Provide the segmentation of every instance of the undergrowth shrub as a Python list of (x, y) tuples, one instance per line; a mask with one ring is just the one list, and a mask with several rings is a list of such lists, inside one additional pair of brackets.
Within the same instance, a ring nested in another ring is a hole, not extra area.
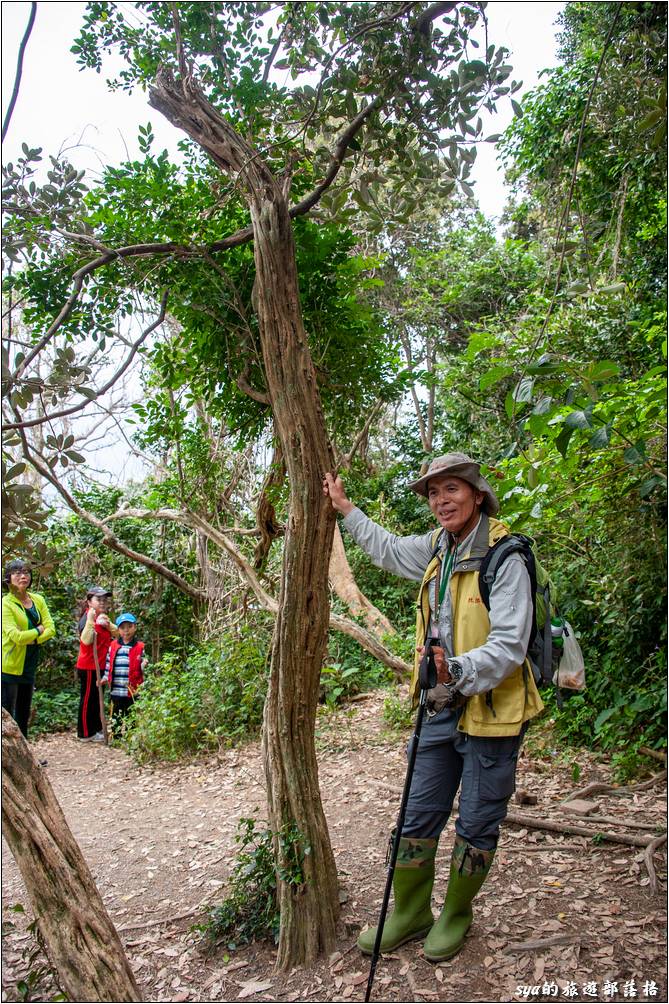
[[(223, 943), (231, 950), (255, 940), (272, 940), (278, 942), (280, 919), (277, 898), (277, 875), (284, 881), (296, 886), (304, 885), (303, 861), (310, 848), (304, 846), (303, 836), (294, 825), (283, 827), (276, 835), (269, 829), (258, 829), (254, 818), (241, 818), (239, 824), (236, 839), (239, 848), (228, 884), (228, 894), (222, 903), (211, 908), (206, 922), (196, 927), (212, 942)], [(275, 836), (283, 865), (278, 867), (275, 856)]]
[(633, 775), (640, 746), (666, 748), (666, 638), (666, 535), (662, 519), (651, 505), (626, 506), (621, 503), (595, 513), (582, 509), (579, 537), (584, 546), (561, 555), (559, 549), (547, 558), (555, 577), (561, 610), (577, 630), (585, 658), (587, 690), (571, 696), (560, 711), (550, 699), (550, 710), (558, 736), (566, 742), (611, 752), (619, 780)]
[(30, 735), (34, 736), (47, 733), (67, 731), (76, 727), (79, 698), (78, 690), (71, 689), (54, 693), (43, 690), (36, 690), (33, 699), (34, 718), (30, 726)]
[[(321, 671), (320, 684), (320, 701), (330, 707), (340, 705), (348, 698), (360, 693), (379, 688), (390, 687), (395, 681), (395, 675), (392, 669), (380, 662), (372, 655), (364, 649), (351, 637), (338, 632), (331, 632), (328, 642), (328, 654)], [(398, 634), (384, 636), (383, 642), (388, 649), (411, 663), (413, 648), (413, 637), (410, 641)]]
[(414, 721), (415, 715), (412, 706), (411, 699), (407, 696), (402, 696), (398, 691), (394, 691), (385, 698), (383, 708), (383, 722), (395, 731), (403, 731), (411, 727)]
[(231, 632), (218, 638), (216, 643), (193, 649), (184, 661), (177, 655), (169, 654), (151, 668), (148, 678), (139, 691), (123, 742), (129, 753), (139, 762), (155, 759), (172, 760), (203, 750), (229, 746), (256, 736), (261, 726), (267, 683), (268, 648), (266, 638), (256, 633), (237, 634)]

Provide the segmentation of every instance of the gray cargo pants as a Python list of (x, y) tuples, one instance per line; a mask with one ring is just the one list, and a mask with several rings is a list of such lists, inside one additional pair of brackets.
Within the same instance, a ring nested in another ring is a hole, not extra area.
[(526, 729), (524, 725), (520, 736), (485, 738), (469, 736), (457, 730), (458, 711), (445, 708), (430, 718), (424, 717), (402, 836), (439, 837), (448, 820), (456, 794), (460, 787), (459, 813), (455, 823), (456, 833), (469, 844), (480, 849), (494, 850), (497, 845), (500, 825), (506, 814), (508, 802), (515, 788), (515, 775), (518, 755)]

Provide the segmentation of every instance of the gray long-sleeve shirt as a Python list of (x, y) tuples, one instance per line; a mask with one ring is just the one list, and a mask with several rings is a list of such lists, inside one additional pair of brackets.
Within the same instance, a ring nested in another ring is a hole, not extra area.
[[(532, 603), (530, 579), (522, 559), (516, 555), (510, 555), (499, 568), (490, 595), (490, 632), (485, 644), (457, 656), (456, 660), (463, 671), (456, 688), (464, 695), (469, 696), (491, 690), (523, 663), (527, 650), (532, 620)], [(361, 510), (355, 508), (343, 519), (343, 525), (377, 566), (405, 578), (420, 582), (434, 552), (433, 531), (420, 535), (398, 536), (387, 531), (366, 516)], [(450, 590), (447, 589), (438, 614), (438, 626), (431, 622), (430, 630), (433, 636), (438, 636), (448, 658), (454, 660)], [(458, 546), (458, 559), (467, 557), (472, 546), (477, 527)], [(434, 616), (436, 583), (434, 579), (430, 585), (430, 607)], [(443, 547), (447, 546), (447, 533), (443, 531), (441, 541)]]

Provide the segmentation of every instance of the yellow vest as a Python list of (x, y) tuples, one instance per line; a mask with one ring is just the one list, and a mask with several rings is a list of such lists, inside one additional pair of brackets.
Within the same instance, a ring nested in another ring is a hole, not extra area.
[[(527, 657), (522, 665), (517, 667), (499, 684), (487, 693), (473, 695), (467, 699), (458, 724), (459, 730), (471, 735), (497, 737), (518, 735), (523, 724), (540, 713), (544, 706), (537, 689), (529, 661)], [(452, 573), (449, 584), (451, 602), (453, 651), (456, 657), (484, 644), (490, 632), (490, 620), (478, 588), (478, 561), (470, 568), (466, 558), (459, 561)], [(424, 644), (430, 616), (429, 583), (436, 577), (440, 559), (436, 555), (427, 566), (419, 592), (416, 628), (416, 649)], [(488, 521), (488, 547), (510, 533), (501, 521), (483, 515)], [(416, 652), (410, 690), (414, 704), (418, 702), (419, 693), (418, 676), (419, 656)]]

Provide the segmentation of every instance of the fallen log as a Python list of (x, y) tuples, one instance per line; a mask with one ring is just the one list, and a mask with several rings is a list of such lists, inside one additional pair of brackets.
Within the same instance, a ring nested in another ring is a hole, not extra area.
[(516, 813), (508, 813), (504, 822), (508, 824), (522, 826), (554, 832), (568, 833), (618, 843), (646, 848), (654, 840), (651, 836), (645, 837), (629, 834), (621, 834), (605, 831), (600, 831), (583, 826), (555, 821), (547, 819)]
[(584, 818), (589, 823), (605, 823), (611, 825), (627, 827), (631, 829), (639, 829), (647, 832), (656, 830), (659, 828), (658, 824), (648, 823), (643, 823), (628, 819), (594, 814), (588, 814), (587, 816), (578, 818)]

